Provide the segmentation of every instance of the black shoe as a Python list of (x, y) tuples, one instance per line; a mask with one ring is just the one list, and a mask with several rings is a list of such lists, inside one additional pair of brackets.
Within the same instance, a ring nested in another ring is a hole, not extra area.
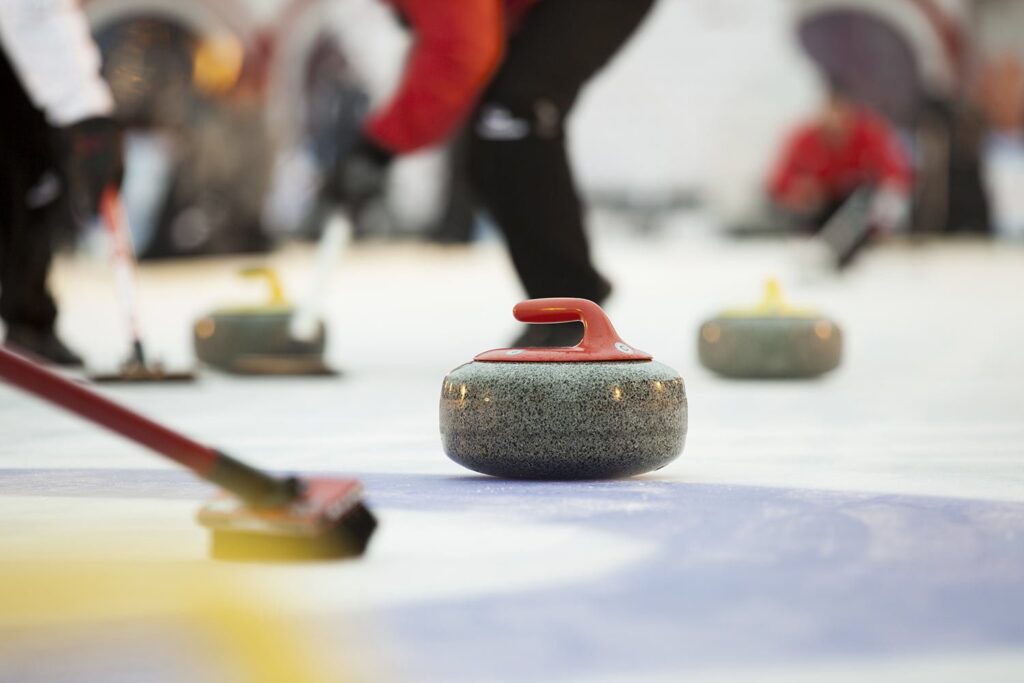
[(82, 359), (67, 347), (56, 335), (52, 329), (40, 329), (23, 325), (10, 325), (7, 330), (5, 345), (41, 358), (57, 365), (68, 367), (81, 367), (83, 363)]

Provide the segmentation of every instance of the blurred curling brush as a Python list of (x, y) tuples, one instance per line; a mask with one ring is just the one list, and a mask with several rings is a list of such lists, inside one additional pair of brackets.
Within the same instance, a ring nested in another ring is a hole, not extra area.
[(82, 385), (68, 380), (10, 351), (0, 348), (0, 377), (21, 389), (149, 448), (189, 469), (228, 492), (205, 506), (199, 513), (199, 522), (212, 531), (212, 555), (219, 559), (256, 560), (293, 560), (337, 558), (362, 555), (376, 526), (376, 519), (362, 503), (360, 482), (351, 479), (275, 477), (192, 440), (117, 404)]
[(143, 345), (137, 313), (135, 271), (136, 259), (124, 209), (118, 192), (112, 188), (108, 188), (101, 199), (100, 212), (111, 237), (115, 276), (118, 294), (130, 337), (131, 349), (129, 358), (121, 365), (117, 372), (91, 374), (90, 379), (99, 382), (136, 382), (191, 381), (195, 379), (194, 374), (188, 371), (167, 371), (160, 362), (149, 363)]

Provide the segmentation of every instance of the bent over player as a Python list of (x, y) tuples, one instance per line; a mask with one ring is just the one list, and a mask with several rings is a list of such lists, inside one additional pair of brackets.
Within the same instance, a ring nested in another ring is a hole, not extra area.
[[(329, 200), (349, 205), (355, 211), (380, 190), (387, 165), (395, 156), (410, 153), (450, 137), (468, 120), (470, 178), (478, 199), (504, 233), (514, 266), (529, 297), (572, 296), (603, 302), (612, 288), (592, 262), (579, 198), (567, 156), (565, 122), (584, 84), (620, 49), (650, 10), (654, 0), (397, 0), (391, 3), (413, 30), (415, 40), (398, 92), (369, 117), (359, 143), (329, 175), (324, 189)], [(583, 330), (579, 324), (531, 326), (514, 344), (518, 346), (559, 346), (576, 344)]]

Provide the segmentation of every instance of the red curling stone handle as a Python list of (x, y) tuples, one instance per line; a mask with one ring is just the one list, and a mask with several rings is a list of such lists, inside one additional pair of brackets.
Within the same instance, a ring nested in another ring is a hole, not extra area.
[(622, 361), (651, 361), (652, 356), (631, 346), (622, 340), (602, 308), (593, 301), (577, 298), (546, 298), (523, 301), (513, 308), (513, 316), (522, 323), (545, 324), (583, 322), (584, 334), (580, 343), (574, 347), (534, 349), (497, 349), (480, 354), (474, 360), (485, 362), (599, 362)]

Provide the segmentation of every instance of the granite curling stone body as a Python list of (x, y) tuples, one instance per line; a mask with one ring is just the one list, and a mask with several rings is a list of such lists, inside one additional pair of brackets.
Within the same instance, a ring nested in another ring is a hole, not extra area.
[(476, 472), (506, 478), (553, 480), (609, 479), (638, 475), (664, 467), (682, 452), (687, 428), (687, 400), (683, 381), (677, 372), (621, 341), (602, 309), (591, 301), (580, 299), (541, 299), (522, 302), (512, 310), (518, 321), (541, 324), (583, 321), (585, 334), (576, 347), (548, 349), (503, 349), (486, 352), (452, 371), (443, 381), (440, 405), (440, 429), (445, 452), (454, 461)]
[(286, 301), (276, 274), (266, 268), (254, 268), (243, 271), (243, 276), (265, 278), (272, 294), (264, 306), (228, 308), (215, 311), (203, 317), (195, 324), (193, 332), (194, 347), (197, 358), (208, 365), (231, 373), (265, 375), (310, 375), (331, 373), (323, 358), (326, 342), (326, 328), (319, 322), (313, 338), (306, 340), (294, 339), (290, 329), (295, 310)]
[(840, 364), (842, 353), (842, 333), (836, 323), (814, 311), (792, 308), (785, 303), (778, 283), (771, 279), (767, 284), (764, 302), (754, 308), (727, 312), (704, 323), (700, 329), (698, 342), (699, 358), (703, 366), (723, 376), (741, 379), (796, 379), (816, 377), (834, 369)]

